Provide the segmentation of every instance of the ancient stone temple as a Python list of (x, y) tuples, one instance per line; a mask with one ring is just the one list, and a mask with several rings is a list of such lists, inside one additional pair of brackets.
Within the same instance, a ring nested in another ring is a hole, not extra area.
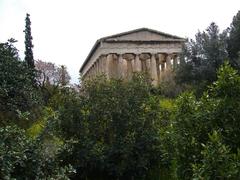
[(80, 69), (80, 73), (83, 79), (87, 79), (103, 73), (109, 78), (122, 78), (131, 79), (133, 72), (141, 72), (141, 71), (149, 73), (153, 81), (153, 84), (156, 85), (161, 82), (162, 78), (166, 72), (174, 70), (179, 63), (179, 55), (182, 50), (182, 46), (186, 39), (154, 30), (146, 28), (142, 28), (102, 38), (97, 41), (90, 52)]

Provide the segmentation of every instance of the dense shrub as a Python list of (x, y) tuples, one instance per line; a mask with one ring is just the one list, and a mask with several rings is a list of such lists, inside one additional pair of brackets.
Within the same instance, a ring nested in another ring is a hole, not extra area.
[(63, 167), (59, 166), (57, 159), (43, 154), (41, 143), (42, 142), (38, 139), (33, 140), (26, 136), (25, 131), (15, 126), (8, 126), (0, 128), (0, 179), (51, 179), (49, 178), (56, 179), (68, 179), (67, 174), (73, 170), (70, 165), (68, 168), (67, 166)]
[(175, 98), (181, 93), (185, 91), (190, 88), (192, 87), (188, 85), (183, 83), (182, 84), (178, 84), (176, 80), (176, 72), (171, 70), (166, 70), (161, 77), (160, 85), (159, 85), (158, 89), (160, 90), (160, 94), (164, 96), (165, 97), (171, 98)]
[[(210, 157), (210, 154), (205, 154), (215, 150), (209, 145), (210, 150), (203, 147), (202, 144), (214, 143), (212, 139), (207, 135), (210, 134), (215, 130), (221, 132), (222, 138), (223, 146), (228, 147), (226, 154), (231, 153), (236, 154), (240, 145), (239, 141), (240, 127), (239, 115), (240, 109), (239, 103), (240, 83), (240, 77), (235, 70), (231, 68), (228, 64), (226, 64), (220, 68), (218, 72), (218, 79), (201, 98), (200, 100), (197, 100), (192, 93), (186, 93), (179, 97), (177, 103), (177, 109), (175, 115), (173, 137), (176, 142), (176, 152), (175, 152), (177, 163), (177, 170), (179, 178), (184, 179), (191, 179), (193, 174), (192, 164), (198, 164)], [(209, 166), (214, 169), (214, 163), (217, 163), (221, 157), (219, 154), (219, 159), (215, 158)], [(224, 171), (221, 177), (227, 177), (226, 171)], [(226, 164), (222, 162), (222, 168), (224, 168)], [(205, 168), (206, 163), (203, 167), (201, 168)], [(207, 178), (207, 175), (203, 177)], [(211, 178), (210, 174), (208, 178)], [(239, 174), (239, 169), (237, 173)]]
[(231, 148), (223, 144), (221, 137), (219, 132), (215, 131), (211, 134), (209, 134), (209, 140), (206, 144), (202, 144), (203, 148), (202, 152), (203, 158), (199, 164), (194, 164), (193, 167), (194, 173), (193, 175), (194, 179), (207, 179), (205, 180), (212, 179), (239, 179), (240, 177), (240, 151), (236, 154), (232, 154), (231, 152)]
[(83, 86), (80, 97), (67, 99), (63, 106), (59, 111), (60, 126), (62, 130), (63, 137), (67, 139), (73, 139), (71, 146), (72, 148), (71, 154), (65, 154), (67, 161), (72, 162), (78, 173), (83, 173), (81, 177), (95, 178), (97, 177), (108, 178), (119, 178), (128, 179), (136, 177), (143, 179), (149, 171), (160, 164), (167, 164), (162, 157), (163, 153), (161, 149), (161, 133), (159, 127), (164, 124), (161, 120), (159, 97), (151, 95), (152, 87), (148, 78), (140, 74), (133, 77), (132, 81), (127, 82), (123, 80), (107, 80), (103, 77), (99, 77), (95, 79), (86, 82)]
[[(37, 107), (41, 102), (41, 97), (40, 92), (33, 80), (33, 76), (32, 70), (28, 69), (27, 65), (22, 61), (20, 59), (18, 55), (18, 51), (13, 44), (15, 41), (12, 39), (5, 43), (0, 43), (0, 125), (7, 124), (6, 120), (11, 119), (11, 121), (17, 122), (18, 112), (23, 112), (30, 111)], [(35, 111), (33, 116), (38, 114)]]

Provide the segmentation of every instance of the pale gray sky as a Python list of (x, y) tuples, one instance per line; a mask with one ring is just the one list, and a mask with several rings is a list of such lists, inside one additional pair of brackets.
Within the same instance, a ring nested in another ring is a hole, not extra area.
[(217, 23), (222, 30), (229, 26), (233, 17), (240, 8), (240, 0), (231, 0), (227, 1), (221, 0), (0, 0), (0, 42), (4, 42), (8, 39), (12, 37), (18, 40), (17, 47), (20, 51), (21, 58), (24, 57), (24, 31), (26, 13), (30, 13), (30, 17), (32, 22), (32, 32), (34, 48), (34, 58), (66, 65), (74, 83), (78, 83), (79, 69), (95, 42), (99, 38), (110, 35), (143, 27), (150, 28), (182, 37), (193, 37), (198, 30), (204, 30), (213, 21)]

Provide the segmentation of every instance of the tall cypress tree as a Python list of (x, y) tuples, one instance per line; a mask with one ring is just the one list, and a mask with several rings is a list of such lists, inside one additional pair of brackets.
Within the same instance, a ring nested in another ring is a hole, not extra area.
[(32, 47), (33, 49), (32, 38), (33, 40), (31, 33), (31, 27), (30, 14), (27, 13), (26, 15), (25, 22), (25, 31), (24, 29), (25, 35), (25, 62), (27, 63), (28, 67), (34, 69), (35, 65), (34, 67), (34, 61)]

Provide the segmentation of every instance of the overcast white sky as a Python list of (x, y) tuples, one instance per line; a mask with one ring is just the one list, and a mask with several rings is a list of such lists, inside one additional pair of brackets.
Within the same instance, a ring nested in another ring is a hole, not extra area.
[(30, 13), (30, 17), (32, 22), (32, 32), (34, 48), (34, 58), (52, 62), (66, 65), (74, 83), (78, 83), (79, 71), (80, 67), (97, 39), (106, 36), (143, 27), (147, 27), (164, 32), (183, 37), (193, 37), (198, 30), (204, 30), (213, 21), (217, 23), (222, 30), (229, 26), (233, 17), (240, 8), (240, 0), (231, 0), (227, 1), (223, 0), (0, 0), (0, 42), (4, 42), (10, 38), (14, 38), (18, 40), (17, 47), (20, 51), (21, 58), (24, 57), (24, 31), (26, 13)]

